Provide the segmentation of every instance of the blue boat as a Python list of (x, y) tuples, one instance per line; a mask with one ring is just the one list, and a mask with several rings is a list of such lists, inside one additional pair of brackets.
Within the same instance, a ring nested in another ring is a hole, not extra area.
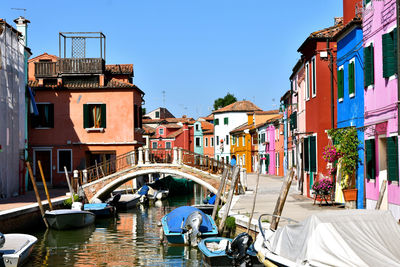
[(87, 211), (94, 213), (96, 216), (96, 218), (107, 217), (111, 217), (115, 215), (115, 207), (107, 203), (97, 203), (93, 204), (84, 204), (84, 210)]
[(252, 240), (251, 236), (246, 233), (241, 233), (233, 240), (229, 238), (221, 237), (212, 237), (201, 240), (198, 246), (199, 249), (202, 253), (202, 265), (205, 266), (263, 266), (258, 260), (256, 252), (252, 244)]
[(183, 244), (195, 246), (197, 245), (199, 238), (209, 237), (218, 235), (218, 230), (216, 225), (214, 221), (211, 217), (200, 210), (194, 207), (190, 206), (183, 206), (175, 209), (163, 217), (161, 221), (162, 225), (163, 234), (167, 239), (168, 242), (172, 244)]

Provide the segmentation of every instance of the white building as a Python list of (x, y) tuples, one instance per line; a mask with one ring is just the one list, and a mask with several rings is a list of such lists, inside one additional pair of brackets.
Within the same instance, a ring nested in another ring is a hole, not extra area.
[(30, 56), (30, 52), (25, 48), (26, 34), (26, 26), (29, 21), (21, 17), (15, 21), (21, 33), (0, 18), (0, 198), (5, 198), (17, 195), (19, 194), (19, 190), (25, 182), (23, 175), (23, 171), (25, 158), (26, 136), (26, 111), (25, 104), (26, 82), (26, 56)]
[(249, 101), (238, 101), (229, 105), (219, 109), (213, 112), (214, 118), (214, 138), (215, 142), (214, 151), (214, 157), (219, 160), (220, 159), (224, 159), (226, 163), (230, 161), (230, 132), (237, 127), (248, 121), (248, 117), (247, 112), (260, 111), (262, 110)]

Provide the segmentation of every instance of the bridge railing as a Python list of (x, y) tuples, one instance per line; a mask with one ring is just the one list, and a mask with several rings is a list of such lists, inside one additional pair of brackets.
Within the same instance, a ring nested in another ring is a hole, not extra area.
[(216, 159), (179, 148), (167, 149), (144, 149), (140, 147), (136, 150), (134, 150), (103, 162), (95, 163), (95, 165), (84, 170), (80, 171), (80, 180), (82, 184), (89, 183), (115, 173), (129, 168), (139, 164), (184, 164), (214, 174), (219, 174), (223, 172), (224, 168), (230, 168), (230, 165), (221, 161), (216, 160)]

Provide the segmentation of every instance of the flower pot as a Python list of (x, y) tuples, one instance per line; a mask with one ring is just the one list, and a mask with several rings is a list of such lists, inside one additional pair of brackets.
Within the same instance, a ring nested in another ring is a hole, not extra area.
[(342, 190), (344, 198), (346, 202), (349, 201), (357, 201), (357, 193), (358, 189), (344, 189)]

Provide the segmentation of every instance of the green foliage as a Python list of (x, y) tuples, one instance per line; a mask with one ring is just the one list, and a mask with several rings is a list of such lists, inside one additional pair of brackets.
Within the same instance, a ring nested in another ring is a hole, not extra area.
[[(72, 200), (73, 199), (69, 198), (65, 200), (64, 200), (63, 204), (68, 208), (71, 208), (72, 206)], [(74, 194), (74, 202), (75, 202), (79, 201), (79, 196), (76, 194)]]
[(214, 110), (216, 110), (220, 108), (224, 107), (237, 101), (236, 97), (232, 94), (228, 93), (227, 94), (224, 98), (219, 98), (214, 101), (214, 105), (213, 106)]
[(341, 166), (341, 170), (344, 177), (341, 184), (342, 189), (346, 189), (349, 187), (350, 177), (352, 177), (356, 170), (359, 161), (358, 152), (358, 147), (360, 143), (357, 136), (357, 130), (353, 126), (348, 128), (332, 129), (328, 130), (328, 134), (334, 141), (335, 147), (337, 151), (342, 155), (340, 159)]
[(229, 231), (233, 231), (237, 228), (236, 227), (235, 217), (229, 216), (228, 218), (227, 216), (226, 223), (226, 229)]

